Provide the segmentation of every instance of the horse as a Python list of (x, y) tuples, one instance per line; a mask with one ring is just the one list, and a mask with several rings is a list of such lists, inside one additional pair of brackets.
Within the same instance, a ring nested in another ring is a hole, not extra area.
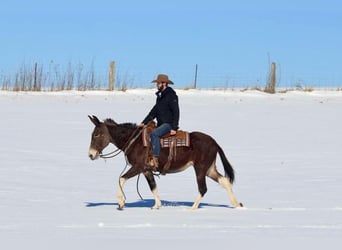
[[(142, 173), (145, 177), (152, 193), (154, 197), (154, 205), (150, 208), (155, 209), (159, 209), (162, 205), (160, 200), (154, 175), (155, 175), (146, 165), (146, 149), (141, 138), (142, 128), (133, 123), (125, 123), (119, 124), (111, 119), (107, 119), (102, 122), (95, 116), (87, 116), (95, 126), (91, 136), (91, 141), (88, 154), (91, 160), (99, 159), (102, 155), (102, 151), (111, 143), (115, 145), (118, 149), (125, 153), (126, 160), (130, 167), (119, 179), (119, 187), (117, 195), (119, 209), (123, 209), (125, 204), (123, 189), (125, 182), (131, 178)], [(232, 185), (235, 178), (234, 170), (225, 155), (222, 149), (212, 137), (202, 132), (191, 132), (189, 136), (190, 138), (190, 147), (176, 147), (176, 159), (172, 160), (171, 164), (165, 174), (177, 173), (183, 171), (189, 167), (193, 166), (196, 176), (198, 188), (198, 194), (191, 208), (194, 209), (198, 208), (202, 199), (207, 191), (206, 176), (217, 182), (227, 191), (231, 204), (235, 207), (243, 207), (242, 203), (238, 202), (232, 190)], [(163, 166), (167, 163), (169, 150), (162, 148), (159, 158), (159, 166), (158, 171), (161, 172)], [(225, 171), (225, 176), (221, 175), (217, 170), (216, 165), (216, 157), (218, 153), (220, 157)]]

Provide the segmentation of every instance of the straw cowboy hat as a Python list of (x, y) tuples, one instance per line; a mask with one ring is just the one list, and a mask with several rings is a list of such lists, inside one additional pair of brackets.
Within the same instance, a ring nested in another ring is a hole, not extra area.
[(174, 84), (170, 79), (169, 81), (168, 75), (163, 74), (159, 74), (157, 77), (157, 79), (152, 81), (152, 83), (159, 82), (165, 82), (169, 84)]

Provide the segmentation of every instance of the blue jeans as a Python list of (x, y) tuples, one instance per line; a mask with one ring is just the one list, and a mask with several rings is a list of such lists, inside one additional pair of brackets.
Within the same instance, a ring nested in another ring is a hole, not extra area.
[(158, 157), (159, 157), (160, 152), (161, 148), (160, 140), (163, 135), (171, 131), (172, 128), (170, 124), (166, 123), (164, 123), (152, 131), (150, 136), (151, 140), (152, 148), (153, 152), (153, 156)]

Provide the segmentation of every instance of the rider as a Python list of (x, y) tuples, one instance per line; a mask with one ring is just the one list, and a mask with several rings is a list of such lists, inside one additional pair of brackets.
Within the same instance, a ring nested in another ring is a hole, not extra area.
[(162, 74), (157, 75), (157, 79), (152, 81), (156, 83), (158, 91), (156, 93), (157, 96), (156, 103), (149, 113), (140, 125), (142, 127), (149, 122), (157, 118), (157, 128), (152, 131), (150, 137), (152, 146), (153, 156), (150, 162), (150, 167), (155, 171), (158, 167), (159, 163), (158, 160), (160, 153), (161, 148), (160, 141), (161, 137), (165, 134), (170, 132), (170, 135), (175, 135), (179, 127), (179, 110), (178, 97), (175, 91), (168, 84), (174, 84), (170, 79), (169, 81), (168, 75)]

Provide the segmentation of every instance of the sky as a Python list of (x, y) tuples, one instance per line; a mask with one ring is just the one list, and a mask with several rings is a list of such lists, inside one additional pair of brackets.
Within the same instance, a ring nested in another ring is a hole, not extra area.
[(67, 68), (68, 62), (76, 65), (81, 63), (87, 67), (93, 67), (96, 73), (106, 78), (108, 74), (108, 65), (111, 60), (116, 61), (116, 76), (122, 79), (129, 79), (135, 86), (151, 86), (150, 82), (160, 73), (166, 73), (179, 86), (193, 85), (196, 65), (198, 65), (197, 83), (198, 87), (211, 87), (241, 83), (262, 84), (267, 80), (270, 62), (277, 62), (277, 81), (281, 84), (301, 83), (305, 85), (326, 83), (342, 86), (342, 2), (338, 0), (268, 1), (232, 1), (222, 0), (200, 1), (147, 1), (115, 1), (111, 0), (81, 1), (60, 0), (56, 1), (38, 0), (25, 1), (11, 0), (2, 2), (0, 10), (0, 74), (10, 74), (20, 68), (22, 64), (32, 65), (36, 62), (47, 67), (52, 64)]

